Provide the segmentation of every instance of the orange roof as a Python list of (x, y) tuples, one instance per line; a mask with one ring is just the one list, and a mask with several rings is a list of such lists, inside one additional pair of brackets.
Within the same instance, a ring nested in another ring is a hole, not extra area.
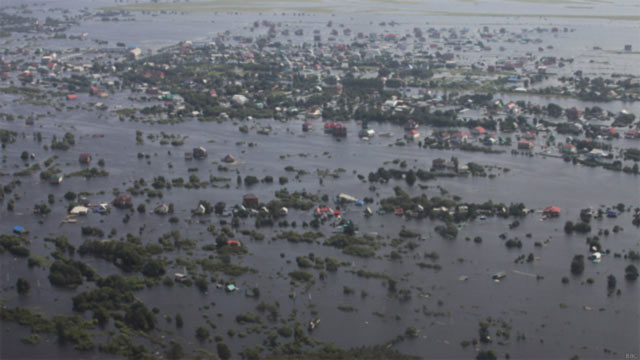
[(544, 213), (560, 213), (562, 209), (556, 206), (549, 206), (551, 207), (547, 207), (544, 211)]

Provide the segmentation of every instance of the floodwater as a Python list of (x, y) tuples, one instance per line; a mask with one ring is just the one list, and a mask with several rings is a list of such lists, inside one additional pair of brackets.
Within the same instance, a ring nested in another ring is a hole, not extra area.
[[(395, 138), (374, 137), (368, 142), (356, 138), (358, 124), (349, 122), (349, 137), (339, 142), (322, 132), (322, 121), (315, 120), (313, 133), (302, 134), (300, 120), (284, 122), (263, 119), (248, 122), (204, 123), (192, 120), (173, 125), (152, 125), (119, 120), (115, 113), (79, 110), (56, 113), (36, 121), (35, 127), (25, 126), (23, 120), (2, 121), (1, 128), (28, 134), (3, 150), (2, 173), (13, 173), (24, 149), (40, 160), (56, 155), (64, 173), (78, 170), (77, 153), (90, 152), (95, 160), (103, 158), (110, 175), (102, 179), (67, 178), (60, 186), (41, 183), (37, 175), (20, 179), (23, 184), (15, 190), (22, 196), (13, 213), (0, 209), (2, 232), (7, 233), (14, 224), (30, 229), (31, 253), (46, 256), (53, 247), (41, 240), (48, 235), (66, 235), (77, 247), (83, 242), (79, 226), (97, 226), (107, 231), (115, 227), (120, 237), (129, 232), (136, 234), (144, 224), (143, 242), (154, 242), (163, 233), (175, 229), (198, 242), (195, 257), (209, 256), (198, 248), (214, 241), (203, 224), (185, 222), (200, 199), (237, 204), (248, 191), (268, 201), (281, 186), (274, 184), (235, 187), (236, 170), (243, 176), (282, 176), (287, 165), (309, 172), (296, 181), (289, 172), (287, 190), (327, 194), (331, 199), (341, 192), (377, 200), (393, 195), (393, 187), (399, 185), (411, 195), (440, 196), (439, 186), (469, 202), (522, 202), (533, 210), (556, 204), (564, 210), (560, 219), (540, 221), (540, 213), (527, 216), (515, 230), (507, 230), (511, 220), (491, 218), (466, 224), (455, 240), (443, 240), (432, 229), (441, 222), (426, 219), (405, 221), (392, 215), (363, 217), (361, 209), (352, 205), (344, 209), (362, 233), (378, 232), (386, 243), (376, 254), (384, 257), (394, 250), (389, 244), (402, 227), (419, 231), (424, 239), (415, 250), (404, 253), (401, 262), (383, 258), (365, 259), (343, 255), (340, 250), (316, 244), (299, 244), (268, 240), (277, 229), (260, 229), (266, 240), (257, 241), (238, 235), (251, 252), (236, 262), (260, 270), (236, 279), (241, 290), (258, 285), (261, 291), (260, 301), (211, 287), (205, 295), (195, 288), (155, 286), (135, 293), (147, 306), (159, 308), (158, 327), (175, 331), (166, 337), (179, 339), (187, 351), (201, 347), (214, 352), (216, 343), (195, 344), (194, 329), (204, 324), (203, 313), (218, 325), (214, 333), (226, 334), (227, 328), (242, 329), (234, 320), (236, 314), (254, 311), (259, 301), (278, 302), (284, 318), (295, 309), (302, 324), (312, 318), (311, 304), (323, 322), (312, 334), (313, 339), (347, 347), (384, 343), (414, 325), (420, 336), (396, 345), (401, 352), (428, 358), (469, 358), (475, 356), (473, 349), (460, 346), (461, 341), (477, 338), (478, 322), (489, 316), (507, 321), (511, 326), (511, 342), (503, 345), (493, 344), (489, 347), (514, 358), (618, 358), (637, 353), (640, 336), (638, 283), (624, 281), (624, 269), (630, 262), (612, 255), (639, 249), (639, 238), (628, 211), (617, 218), (593, 222), (594, 230), (624, 226), (623, 232), (600, 238), (603, 246), (611, 251), (600, 264), (586, 263), (584, 275), (572, 278), (569, 271), (572, 255), (588, 253), (583, 236), (564, 234), (564, 221), (577, 219), (581, 208), (625, 204), (634, 208), (640, 203), (640, 181), (633, 175), (567, 164), (560, 159), (453, 151), (420, 149), (414, 144), (391, 146), (403, 129), (389, 124), (371, 124), (377, 133), (394, 132)], [(475, 27), (486, 25), (514, 28), (542, 26), (570, 26), (575, 32), (539, 35), (555, 47), (554, 56), (571, 56), (578, 59), (567, 72), (590, 66), (580, 57), (591, 55), (596, 44), (615, 51), (630, 42), (638, 49), (637, 23), (602, 20), (563, 19), (381, 16), (359, 17), (351, 24), (352, 15), (308, 15), (314, 22), (293, 15), (219, 14), (191, 14), (187, 15), (136, 15), (137, 21), (114, 23), (85, 21), (69, 33), (89, 33), (90, 38), (128, 42), (153, 51), (181, 40), (206, 39), (228, 30), (245, 33), (255, 19), (272, 19), (296, 27), (323, 28), (327, 21), (349, 24), (353, 31), (381, 31), (376, 25), (382, 18), (402, 23), (392, 31), (432, 26)], [(148, 212), (161, 202), (174, 203), (180, 223), (174, 225), (158, 215), (133, 213), (128, 223), (121, 222), (124, 213), (114, 208), (109, 216), (91, 215), (76, 224), (61, 224), (67, 213), (63, 193), (87, 191), (92, 202), (111, 201), (113, 189), (125, 190), (134, 179), (187, 177), (192, 167), (203, 181), (211, 175), (231, 178), (229, 189), (163, 189), (164, 198), (147, 202)], [(0, 254), (0, 294), (5, 306), (37, 308), (48, 314), (72, 314), (72, 296), (95, 286), (88, 282), (72, 292), (51, 287), (44, 269), (29, 269), (25, 260)], [(395, 159), (405, 159), (410, 167), (429, 169), (432, 159), (453, 156), (463, 163), (472, 162), (509, 168), (510, 172), (495, 171), (497, 178), (446, 178), (428, 182), (426, 190), (393, 180), (371, 191), (359, 178)], [(55, 343), (55, 336), (35, 346), (18, 342), (29, 330), (4, 322), (0, 324), (1, 358), (106, 358), (102, 353), (81, 353)], [(305, 291), (300, 286), (291, 300), (289, 280), (280, 275), (296, 269), (295, 257), (312, 253), (353, 262)], [(385, 273), (398, 280), (398, 289), (412, 289), (412, 299), (404, 303), (389, 296), (383, 280), (359, 278), (348, 269)], [(600, 53), (609, 64), (591, 71), (638, 74), (637, 56)], [(41, 131), (45, 143), (73, 128), (77, 144), (69, 151), (46, 151), (31, 138), (31, 131)], [(15, 96), (2, 95), (2, 112), (27, 115), (51, 110), (14, 102)], [(187, 136), (184, 146), (161, 145), (146, 139), (146, 135), (162, 132)], [(263, 335), (248, 335), (244, 338), (223, 336), (234, 352), (262, 343)], [(34, 206), (51, 193), (57, 196), (51, 213), (42, 219), (29, 214)], [(121, 272), (108, 262), (88, 257), (81, 258), (104, 276)], [(439, 254), (440, 271), (419, 268), (415, 263), (425, 261), (420, 254), (433, 251)], [(555, 102), (563, 106), (594, 106), (577, 100), (522, 96), (533, 103)], [(207, 161), (184, 161), (183, 152), (202, 145), (210, 151)], [(638, 103), (611, 102), (597, 105), (615, 112), (624, 109), (640, 114)], [(11, 287), (20, 276), (32, 283), (30, 296), (18, 297)], [(524, 241), (521, 250), (508, 250), (498, 236), (505, 232)], [(217, 160), (230, 152), (239, 162), (228, 172), (218, 171)], [(607, 296), (606, 276), (615, 273), (622, 296)], [(126, 92), (104, 100), (111, 107), (132, 107)], [(345, 168), (337, 180), (327, 176), (321, 184), (315, 170)], [(162, 319), (180, 312), (185, 320), (185, 328), (177, 330)], [(292, 210), (288, 220), (300, 223), (312, 220), (312, 213)], [(532, 253), (537, 257), (533, 263), (515, 264), (514, 258)], [(45, 1), (48, 5), (75, 8), (77, 1)], [(491, 274), (504, 270), (509, 275), (499, 283), (492, 281)], [(144, 131), (145, 145), (135, 145), (135, 130)], [(269, 136), (256, 134), (256, 129), (269, 125), (274, 129)], [(354, 306), (358, 312), (340, 312), (336, 305)], [(514, 101), (521, 97), (496, 94), (495, 98)], [(480, 235), (484, 240), (480, 245), (464, 239)], [(238, 125), (250, 125), (249, 135), (238, 132)], [(354, 295), (343, 295), (344, 285), (355, 288)], [(443, 316), (424, 316), (423, 306)], [(104, 6), (112, 3), (95, 1), (81, 6)], [(537, 5), (517, 2), (518, 11)], [(253, 219), (245, 219), (242, 228), (253, 228)], [(201, 220), (217, 224), (219, 219), (212, 215)], [(139, 152), (152, 155), (149, 160), (136, 158)], [(171, 266), (167, 273), (182, 272), (182, 267)], [(328, 235), (333, 230), (327, 224), (320, 229)], [(516, 333), (526, 334), (526, 340), (516, 341)], [(503, 57), (498, 51), (480, 56)], [(517, 43), (507, 51), (518, 55)], [(570, 284), (560, 283), (563, 276), (570, 277)], [(78, 104), (90, 100), (81, 93)], [(591, 276), (596, 282), (590, 285), (583, 282)], [(359, 290), (366, 290), (369, 295), (361, 299)], [(490, 6), (499, 7), (503, 2), (490, 1)], [(613, 144), (631, 146), (625, 139)], [(176, 251), (170, 258), (187, 256)], [(540, 280), (520, 273), (541, 275)], [(0, 182), (7, 183), (12, 177), (4, 176)], [(544, 243), (544, 247), (533, 247), (536, 241)]]

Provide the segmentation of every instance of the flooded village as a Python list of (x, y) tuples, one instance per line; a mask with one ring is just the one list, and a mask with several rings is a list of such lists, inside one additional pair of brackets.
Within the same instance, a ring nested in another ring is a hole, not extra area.
[(476, 13), (473, 2), (455, 1), (435, 7), (410, 1), (335, 3), (331, 1), (278, 3), (238, 2), (130, 2), (53, 0), (28, 2), (10, 0), (0, 6), (0, 358), (236, 359), (423, 358), (507, 359), (512, 358), (631, 359), (640, 357), (638, 270), (640, 263), (640, 93), (638, 5), (625, 0), (610, 3), (490, 0), (485, 13)]

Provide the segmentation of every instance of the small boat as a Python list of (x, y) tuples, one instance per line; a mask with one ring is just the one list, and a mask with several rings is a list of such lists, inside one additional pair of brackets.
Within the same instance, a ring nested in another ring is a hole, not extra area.
[(507, 273), (505, 271), (501, 271), (496, 273), (492, 276), (492, 279), (500, 281), (498, 280), (500, 280), (506, 277)]

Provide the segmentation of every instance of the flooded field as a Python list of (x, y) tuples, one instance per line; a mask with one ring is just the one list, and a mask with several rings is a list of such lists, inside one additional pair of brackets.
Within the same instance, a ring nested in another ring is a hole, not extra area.
[(640, 111), (638, 4), (634, 1), (458, 1), (427, 4), (411, 1), (331, 1), (135, 3), (52, 1), (28, 3), (8, 0), (3, 6), (0, 94), (0, 186), (0, 359), (34, 358), (405, 358), (628, 359), (640, 356), (640, 300), (638, 287), (640, 199), (638, 115)]

